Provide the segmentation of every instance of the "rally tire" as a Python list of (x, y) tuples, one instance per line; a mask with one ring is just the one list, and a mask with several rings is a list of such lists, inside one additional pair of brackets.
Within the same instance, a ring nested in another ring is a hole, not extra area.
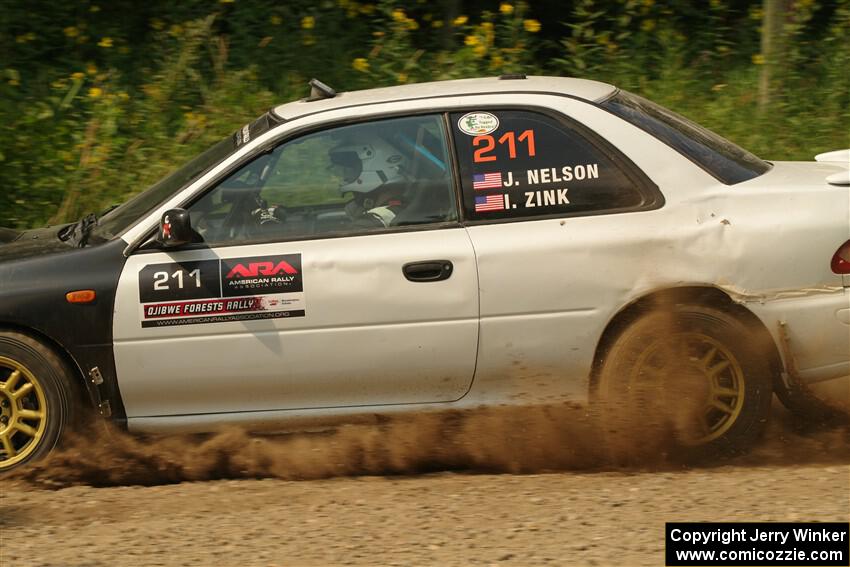
[(0, 331), (0, 437), (0, 474), (46, 456), (60, 441), (80, 413), (79, 400), (70, 368), (53, 350), (30, 336), (12, 331)]
[(745, 451), (758, 441), (769, 418), (773, 381), (767, 358), (756, 346), (759, 342), (742, 322), (725, 310), (699, 305), (678, 304), (645, 314), (632, 322), (617, 335), (604, 357), (595, 381), (594, 399), (609, 441), (619, 448), (626, 447), (646, 454), (668, 449), (688, 458), (737, 454)]

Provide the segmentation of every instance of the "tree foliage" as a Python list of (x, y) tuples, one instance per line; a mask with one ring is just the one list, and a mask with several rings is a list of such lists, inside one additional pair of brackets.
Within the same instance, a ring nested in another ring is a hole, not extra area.
[(5, 6), (0, 15), (0, 225), (23, 227), (72, 220), (138, 192), (193, 155), (274, 104), (305, 96), (307, 79), (316, 76), (341, 91), (391, 84), (516, 72), (578, 76), (603, 80), (645, 95), (708, 126), (758, 154), (775, 159), (809, 159), (817, 152), (847, 146), (850, 120), (850, 0), (784, 0), (782, 64), (772, 69), (773, 92), (765, 112), (757, 113), (759, 75), (766, 60), (760, 51), (761, 1), (715, 0), (700, 3), (646, 0), (547, 0), (528, 4), (511, 0), (443, 0), (439, 2), (290, 1), (200, 0), (138, 2), (87, 0), (65, 4), (37, 0)]

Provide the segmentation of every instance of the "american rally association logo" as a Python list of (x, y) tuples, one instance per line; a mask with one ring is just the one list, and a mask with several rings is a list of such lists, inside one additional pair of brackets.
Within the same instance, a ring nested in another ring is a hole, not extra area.
[(300, 255), (282, 255), (263, 258), (241, 258), (222, 260), (222, 290), (225, 296), (248, 295), (275, 293), (298, 292), (303, 290), (301, 275)]
[(488, 134), (498, 129), (499, 125), (499, 119), (494, 115), (487, 112), (473, 112), (463, 115), (458, 121), (458, 128), (464, 133), (471, 136), (476, 136)]

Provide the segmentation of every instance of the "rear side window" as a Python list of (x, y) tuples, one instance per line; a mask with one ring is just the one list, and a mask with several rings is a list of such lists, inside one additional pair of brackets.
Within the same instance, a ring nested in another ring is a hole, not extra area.
[(620, 91), (602, 103), (602, 107), (647, 132), (685, 156), (724, 184), (731, 185), (757, 177), (770, 169), (770, 164), (702, 126), (698, 125), (667, 109), (636, 95), (624, 91)]
[(451, 119), (461, 174), (466, 217), (473, 220), (524, 219), (545, 216), (559, 216), (597, 212), (616, 212), (640, 207), (645, 204), (645, 199), (637, 184), (605, 150), (593, 144), (579, 131), (550, 116), (526, 110), (491, 110), (452, 114)]

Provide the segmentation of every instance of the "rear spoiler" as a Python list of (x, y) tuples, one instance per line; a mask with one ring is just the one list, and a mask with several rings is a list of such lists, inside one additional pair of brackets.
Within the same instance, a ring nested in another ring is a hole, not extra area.
[(829, 184), (842, 186), (846, 186), (850, 185), (850, 149), (845, 149), (818, 154), (814, 157), (817, 162), (840, 164), (847, 168), (845, 171), (835, 173), (827, 177), (826, 180)]

